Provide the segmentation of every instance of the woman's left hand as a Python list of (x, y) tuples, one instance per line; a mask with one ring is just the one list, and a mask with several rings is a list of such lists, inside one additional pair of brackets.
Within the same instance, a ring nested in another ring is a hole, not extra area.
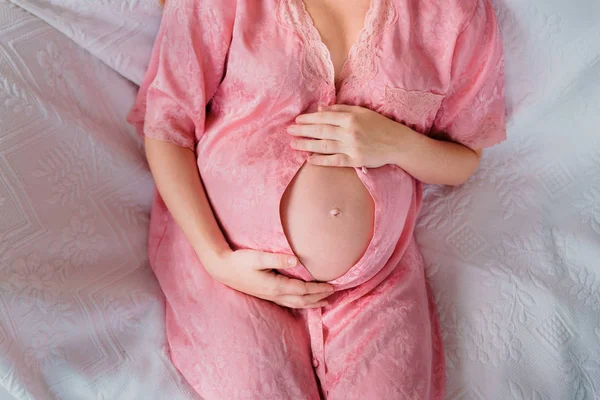
[(409, 128), (366, 108), (344, 105), (336, 105), (327, 107), (319, 107), (319, 112), (301, 115), (296, 119), (296, 123), (288, 128), (288, 134), (297, 137), (292, 140), (291, 145), (293, 149), (315, 153), (308, 158), (309, 163), (315, 165), (341, 167), (359, 167), (375, 168), (394, 163), (399, 152), (403, 151), (403, 141), (409, 134), (414, 132)]

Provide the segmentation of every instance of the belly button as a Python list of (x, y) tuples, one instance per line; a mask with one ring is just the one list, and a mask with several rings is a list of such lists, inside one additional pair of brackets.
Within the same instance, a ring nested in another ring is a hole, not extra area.
[(340, 216), (342, 214), (342, 210), (339, 208), (335, 208), (331, 210), (330, 213), (331, 216), (336, 217)]

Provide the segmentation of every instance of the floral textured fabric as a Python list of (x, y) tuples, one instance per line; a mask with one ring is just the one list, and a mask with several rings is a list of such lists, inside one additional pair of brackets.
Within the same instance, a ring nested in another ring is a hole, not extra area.
[[(280, 221), (279, 204), (284, 191), (310, 154), (291, 150), (286, 129), (299, 114), (315, 111), (319, 104), (351, 104), (369, 108), (423, 133), (447, 138), (474, 148), (488, 147), (505, 140), (505, 123), (502, 45), (493, 9), (488, 0), (445, 2), (414, 0), (372, 0), (363, 30), (349, 54), (336, 90), (332, 62), (301, 0), (267, 0), (262, 2), (181, 0), (168, 2), (147, 75), (129, 118), (142, 134), (196, 150), (198, 167), (215, 214), (232, 247), (292, 254)], [(358, 174), (376, 204), (374, 234), (364, 256), (343, 276), (331, 282), (337, 290), (326, 308), (296, 312), (235, 292), (210, 278), (158, 195), (153, 206), (149, 242), (151, 263), (167, 300), (167, 331), (173, 361), (192, 385), (204, 398), (299, 398), (318, 399), (320, 390), (328, 399), (353, 398), (443, 399), (445, 380), (445, 366), (437, 318), (424, 275), (423, 262), (412, 235), (422, 196), (421, 184), (398, 167), (389, 165)], [(313, 279), (302, 265), (288, 275), (307, 280)]]

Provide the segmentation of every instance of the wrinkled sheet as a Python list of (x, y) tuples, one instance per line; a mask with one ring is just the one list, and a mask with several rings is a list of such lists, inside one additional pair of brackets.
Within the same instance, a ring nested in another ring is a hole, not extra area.
[[(197, 399), (170, 363), (165, 345), (162, 296), (146, 260), (147, 225), (152, 183), (140, 143), (124, 119), (144, 71), (161, 13), (153, 0), (0, 0), (0, 399)], [(509, 128), (509, 141), (487, 152), (479, 172), (462, 188), (429, 187), (417, 232), (440, 314), (448, 365), (448, 399), (575, 400), (600, 399), (600, 129), (600, 3), (594, 0), (561, 1), (557, 0), (495, 0), (505, 42)]]

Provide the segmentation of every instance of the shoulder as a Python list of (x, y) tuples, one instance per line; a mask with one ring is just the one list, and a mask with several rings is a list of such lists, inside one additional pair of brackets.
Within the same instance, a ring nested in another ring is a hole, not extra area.
[(460, 8), (462, 16), (461, 31), (465, 30), (469, 25), (496, 26), (496, 16), (494, 8), (490, 0), (453, 0), (454, 3), (458, 3), (458, 7)]
[(164, 11), (163, 18), (176, 18), (177, 21), (191, 23), (218, 23), (223, 20), (230, 21), (234, 20), (238, 7), (238, 3), (244, 0), (164, 0)]
[(216, 15), (235, 15), (239, 2), (244, 0), (164, 0), (164, 12), (167, 13), (181, 11), (186, 11), (191, 12), (191, 16), (201, 13), (211, 12)]
[(489, 0), (414, 0), (402, 1), (394, 0), (398, 11), (402, 14), (402, 8), (408, 7), (414, 19), (415, 13), (417, 17), (431, 21), (438, 21), (447, 26), (451, 24), (459, 30), (467, 25), (471, 19), (475, 14), (476, 10), (484, 3), (489, 2)]
[(170, 7), (194, 7), (198, 8), (209, 7), (213, 7), (219, 9), (227, 9), (233, 7), (234, 9), (236, 5), (240, 0), (159, 0), (160, 4), (167, 8)]
[[(410, 7), (412, 11), (411, 14), (416, 12), (417, 18), (421, 20), (425, 19), (430, 24), (434, 25), (436, 30), (442, 31), (444, 33), (458, 35), (467, 29), (470, 25), (480, 27), (488, 25), (493, 28), (496, 24), (496, 15), (491, 0), (409, 0)], [(396, 4), (405, 3), (398, 1)], [(397, 7), (405, 7), (398, 4)]]

